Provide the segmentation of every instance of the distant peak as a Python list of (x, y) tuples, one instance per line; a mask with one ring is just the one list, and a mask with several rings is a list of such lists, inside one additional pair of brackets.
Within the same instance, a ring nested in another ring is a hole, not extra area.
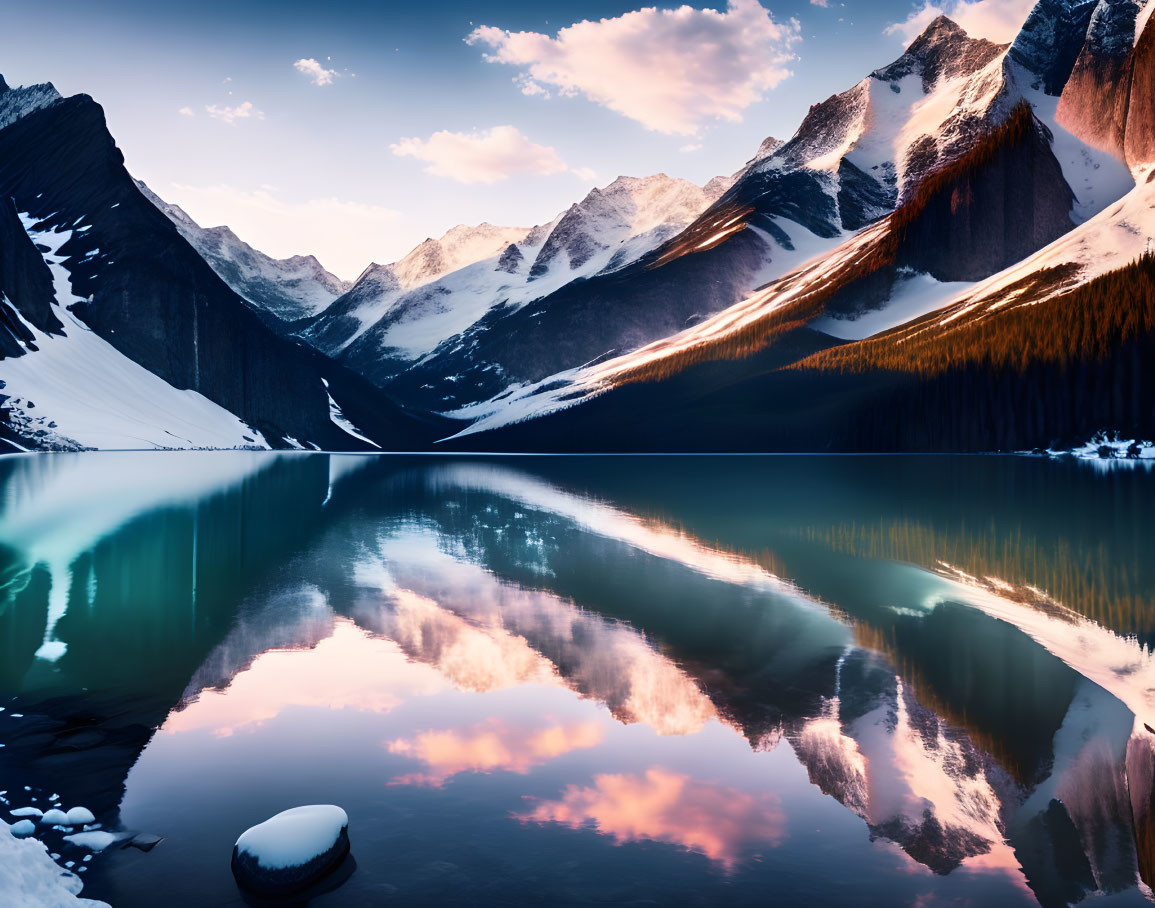
[(784, 145), (784, 141), (772, 136), (767, 136), (761, 143), (753, 158), (747, 164), (752, 163), (763, 158), (768, 157)]
[(929, 24), (920, 37), (924, 38), (936, 35), (961, 35), (966, 34), (965, 30), (950, 18), (944, 14), (940, 14)]
[(383, 272), (391, 273), (391, 269), (376, 262), (371, 262), (361, 273), (356, 279), (354, 283), (359, 283), (372, 277), (380, 275)]
[(4, 92), (10, 90), (10, 88), (0, 73), (0, 92)]

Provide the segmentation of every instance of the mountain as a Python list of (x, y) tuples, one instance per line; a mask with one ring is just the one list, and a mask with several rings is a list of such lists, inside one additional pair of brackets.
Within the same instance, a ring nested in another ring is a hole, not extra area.
[[(490, 449), (773, 450), (1011, 449), (1074, 442), (1104, 428), (1155, 435), (1150, 374), (1150, 258), (1139, 260), (1154, 233), (1150, 105), (1133, 90), (1150, 78), (1152, 33), (1148, 16), (1124, 16), (1123, 39), (1103, 37), (1118, 30), (1120, 0), (1102, 0), (1087, 11), (1078, 4), (1039, 3), (1016, 42), (986, 62), (988, 120), (975, 131), (967, 151), (909, 183), (910, 155), (895, 172), (899, 207), (841, 244), (698, 325), (603, 362), (549, 375), (453, 414), (467, 421), (459, 444)], [(1053, 63), (1074, 40), (1060, 26), (1084, 33), (1070, 60), (1072, 70), (1105, 47), (1124, 48), (1117, 91), (1128, 99), (1114, 145), (1099, 149), (1065, 128), (1060, 121), (1093, 123), (1104, 106), (1101, 94), (1086, 91), (1087, 80), (1064, 79)], [(845, 112), (855, 108), (839, 95), (842, 116), (819, 118), (839, 126), (827, 135), (858, 135), (836, 166), (827, 148), (841, 153), (847, 142), (817, 142), (818, 131), (804, 129), (769, 160), (795, 149), (809, 161), (842, 168), (866, 144)], [(958, 39), (955, 28), (939, 20), (907, 52)], [(956, 110), (944, 122), (965, 123)]]
[[(437, 314), (450, 310), (448, 305), (439, 308), (423, 307), (419, 303), (430, 294), (448, 296), (452, 291), (437, 283), (441, 277), (502, 255), (512, 242), (525, 240), (528, 228), (504, 228), (485, 223), (474, 227), (459, 224), (439, 239), (428, 238), (395, 263), (388, 265), (370, 264), (347, 291), (315, 318), (300, 326), (299, 335), (330, 355), (339, 353), (374, 326), (380, 335), (397, 322), (437, 321)], [(493, 288), (484, 284), (473, 289), (474, 295), (489, 293)], [(423, 294), (412, 292), (436, 282), (436, 288)]]
[(391, 266), (370, 265), (348, 293), (299, 330), (299, 336), (375, 381), (384, 382), (444, 344), (453, 342), (492, 313), (508, 314), (588, 277), (617, 273), (684, 228), (730, 184), (726, 177), (713, 180), (704, 187), (660, 174), (643, 178), (621, 177), (605, 187), (596, 189), (546, 224), (531, 228), (500, 228), (487, 224), (455, 227), (439, 240), (428, 239)]
[(311, 446), (360, 449), (384, 445), (401, 448), (422, 445), (434, 429), (406, 413), (356, 375), (302, 345), (277, 337), (238, 295), (224, 283), (170, 221), (141, 192), (127, 171), (98, 104), (85, 94), (63, 99), (50, 85), (16, 89), (0, 84), (0, 248), (4, 254), (0, 270), (2, 415), (0, 436), (17, 447), (154, 447)]
[[(484, 317), (383, 386), (408, 403), (468, 419), (495, 410), (547, 384), (562, 389), (570, 383), (572, 370), (635, 352), (660, 339), (705, 328), (712, 318), (825, 252), (833, 261), (845, 253), (839, 246), (907, 202), (930, 175), (956, 162), (1008, 117), (1029, 89), (1033, 74), (1009, 58), (1010, 47), (972, 38), (948, 18), (939, 17), (895, 60), (842, 93), (812, 107), (790, 141), (767, 141), (725, 192), (683, 230), (626, 268), (570, 285), (520, 308), (492, 308)], [(1046, 151), (1035, 142), (1033, 155), (1056, 158), (1057, 168), (1048, 162), (1037, 190), (1061, 208), (1070, 185), (1079, 181), (1079, 199), (1068, 220), (1044, 207), (1038, 229), (1000, 233), (1011, 241), (947, 280), (972, 280), (992, 273), (1118, 198), (1131, 183), (1125, 168), (1070, 135), (1054, 142), (1053, 112), (1039, 112), (1040, 128), (1051, 132)], [(873, 290), (841, 313), (854, 315), (886, 307), (892, 287)]]
[(166, 202), (138, 179), (135, 183), (144, 196), (169, 218), (181, 234), (228, 285), (260, 314), (268, 313), (283, 322), (291, 322), (317, 314), (353, 286), (324, 269), (314, 256), (294, 256), (287, 259), (275, 259), (243, 242), (226, 226), (203, 228), (178, 206)]

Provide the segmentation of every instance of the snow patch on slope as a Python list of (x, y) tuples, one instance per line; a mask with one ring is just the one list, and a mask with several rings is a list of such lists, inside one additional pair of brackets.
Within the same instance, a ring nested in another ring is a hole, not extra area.
[(1155, 10), (1155, 0), (1145, 0), (1145, 1), (1136, 19), (1135, 28), (1133, 39), (1133, 46), (1137, 45)]
[(910, 275), (896, 286), (887, 304), (882, 308), (870, 310), (853, 318), (822, 317), (812, 323), (812, 327), (839, 339), (850, 340), (860, 340), (889, 330), (940, 309), (958, 294), (971, 286), (970, 282), (940, 282), (928, 274), (916, 273)]
[(1052, 135), (1051, 149), (1059, 163), (1066, 181), (1075, 195), (1076, 201), (1072, 211), (1072, 219), (1078, 224), (1085, 222), (1131, 190), (1135, 182), (1126, 164), (1110, 153), (1093, 147), (1077, 137), (1057, 122), (1056, 114), (1060, 99), (1030, 85), (1031, 74), (1016, 63), (1011, 63), (1010, 69), (1017, 91), (1032, 105), (1035, 115), (1048, 129)]
[(262, 435), (231, 413), (193, 390), (179, 390), (126, 357), (85, 325), (67, 307), (82, 300), (72, 292), (71, 279), (59, 249), (73, 236), (73, 229), (52, 232), (35, 230), (35, 219), (22, 213), (20, 219), (33, 242), (50, 250), (43, 255), (53, 277), (56, 315), (64, 325), (64, 335), (47, 335), (26, 322), (38, 350), (0, 361), (0, 376), (16, 421), (28, 432), (43, 432), (45, 441), (101, 449), (270, 447)]
[(327, 379), (322, 379), (328, 398), (331, 421), (346, 434), (365, 442), (376, 448), (380, 448), (380, 446), (360, 432), (344, 414), (341, 408), (328, 391), (329, 385)]

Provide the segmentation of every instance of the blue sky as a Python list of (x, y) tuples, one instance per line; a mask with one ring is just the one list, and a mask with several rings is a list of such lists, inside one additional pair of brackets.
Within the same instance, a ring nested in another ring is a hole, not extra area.
[(905, 41), (941, 9), (973, 32), (1005, 41), (1029, 8), (1027, 0), (942, 0), (936, 5), (899, 0), (754, 0), (643, 8), (640, 3), (406, 2), (207, 0), (193, 4), (113, 0), (44, 4), (0, 0), (0, 71), (12, 85), (51, 81), (65, 94), (88, 93), (101, 103), (131, 171), (207, 226), (226, 222), (253, 245), (277, 256), (311, 252), (343, 277), (353, 277), (371, 260), (391, 262), (421, 240), (463, 222), (531, 226), (547, 220), (589, 191), (621, 174), (666, 173), (700, 182), (738, 168), (768, 134), (788, 138), (811, 104), (847, 87), (901, 53)]

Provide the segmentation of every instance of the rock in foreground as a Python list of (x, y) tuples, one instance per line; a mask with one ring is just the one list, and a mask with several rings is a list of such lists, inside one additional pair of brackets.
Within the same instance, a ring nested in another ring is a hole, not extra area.
[(247, 830), (238, 839), (233, 849), (232, 870), (241, 887), (262, 895), (284, 895), (298, 892), (310, 886), (335, 869), (349, 852), (348, 817), (344, 810), (332, 805), (309, 805), (286, 810)]

